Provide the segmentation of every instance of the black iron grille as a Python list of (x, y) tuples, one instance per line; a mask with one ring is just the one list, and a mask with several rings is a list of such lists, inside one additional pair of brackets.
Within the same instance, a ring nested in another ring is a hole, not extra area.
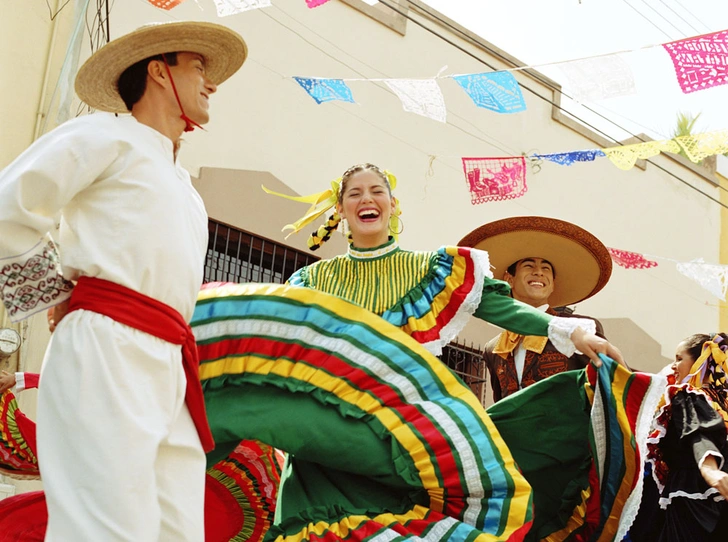
[(209, 230), (208, 247), (204, 270), (204, 282), (238, 282), (283, 283), (299, 268), (314, 263), (319, 258), (253, 234), (210, 219), (208, 224)]

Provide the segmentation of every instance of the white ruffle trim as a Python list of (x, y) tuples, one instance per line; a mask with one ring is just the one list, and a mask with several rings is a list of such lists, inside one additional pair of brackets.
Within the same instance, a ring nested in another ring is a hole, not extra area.
[(482, 281), (484, 277), (486, 277), (492, 279), (494, 276), (492, 271), (488, 252), (480, 249), (471, 249), (470, 252), (471, 258), (475, 265), (477, 277), (480, 272), (484, 276), (480, 280)]
[(474, 264), (474, 286), (467, 295), (463, 303), (451, 320), (442, 329), (438, 338), (432, 341), (422, 344), (426, 349), (436, 356), (441, 355), (444, 347), (457, 337), (468, 322), (469, 318), (473, 315), (480, 304), (482, 299), (483, 285), (485, 277), (494, 278), (490, 266), (489, 254), (485, 251), (474, 249), (469, 250), (470, 257)]
[[(657, 432), (653, 436), (649, 436), (645, 440), (645, 445), (650, 444), (657, 445), (665, 436), (667, 431), (667, 427), (659, 422), (665, 410), (671, 406), (671, 399), (670, 392), (677, 393), (676, 389), (681, 389), (688, 393), (705, 396), (703, 392), (691, 387), (686, 384), (675, 384), (664, 387), (661, 396), (664, 396), (665, 401), (658, 411), (654, 413), (651, 425), (650, 434)], [(660, 493), (664, 492), (665, 486), (659, 479), (656, 470), (655, 458), (649, 456), (649, 448), (645, 453), (646, 461), (650, 463), (652, 467), (652, 476), (657, 486)]]
[(713, 501), (723, 501), (726, 499), (714, 488), (710, 488), (702, 493), (690, 493), (680, 490), (669, 493), (667, 497), (661, 497), (659, 500), (660, 507), (665, 510), (671, 503), (673, 498), (686, 498), (694, 500), (706, 500), (712, 497)]
[(596, 334), (596, 324), (592, 319), (555, 317), (549, 322), (548, 329), (548, 337), (556, 349), (565, 356), (570, 357), (576, 353), (581, 354), (576, 348), (571, 339), (572, 333), (579, 327), (589, 333)]
[[(639, 466), (637, 472), (643, 473), (647, 454), (646, 442), (653, 422), (653, 416), (667, 383), (667, 378), (663, 375), (658, 374), (652, 376), (650, 385), (641, 406), (635, 425), (635, 438), (640, 456)], [(614, 540), (622, 540), (631, 527), (638, 513), (642, 499), (643, 487), (641, 476), (639, 481), (626, 501), (621, 514), (617, 534)]]
[(714, 456), (718, 462), (718, 470), (722, 470), (724, 463), (724, 459), (722, 455), (718, 452), (708, 450), (710, 451), (706, 451), (698, 463), (698, 468), (701, 469), (705, 461), (708, 456)]

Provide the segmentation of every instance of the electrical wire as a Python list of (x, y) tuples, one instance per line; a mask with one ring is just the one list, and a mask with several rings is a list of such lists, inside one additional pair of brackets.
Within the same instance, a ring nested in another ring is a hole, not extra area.
[[(604, 135), (609, 139), (621, 144), (619, 141), (602, 131), (597, 129), (573, 113), (568, 111), (551, 100), (539, 94), (523, 84), (518, 84), (525, 88), (541, 99), (546, 101), (562, 111), (571, 115), (578, 120), (596, 131)], [(412, 0), (406, 0), (412, 5), (440, 23), (467, 39), (471, 39), (464, 31), (444, 20), (436, 14), (423, 8)], [(578, 103), (573, 97), (566, 93), (559, 87), (554, 85), (539, 72), (535, 71), (529, 71), (529, 75), (548, 88)], [(626, 133), (642, 142), (647, 141), (604, 115), (584, 104), (580, 104), (580, 106), (613, 125)], [(447, 39), (410, 18), (414, 22), (460, 50), (495, 71), (501, 71), (494, 66), (458, 46)], [(478, 45), (487, 51), (490, 55), (495, 57), (510, 65), (514, 65), (514, 62), (498, 51), (488, 47), (485, 44), (478, 42)]]
[(696, 16), (688, 9), (678, 0), (673, 0), (676, 4), (680, 6), (684, 11), (688, 13), (697, 21), (704, 27), (709, 31), (710, 31), (710, 27), (707, 25), (700, 19)]
[[(339, 106), (340, 109), (345, 112), (353, 116), (359, 120), (368, 124), (374, 128), (381, 131), (389, 136), (394, 138), (406, 145), (409, 146), (415, 150), (424, 154), (428, 154), (423, 152), (422, 150), (415, 147), (410, 143), (400, 138), (399, 138), (390, 132), (386, 130), (385, 130), (373, 123), (362, 118), (350, 111), (346, 108)], [(272, 19), (296, 34), (302, 39), (314, 47), (325, 53), (331, 58), (343, 64), (357, 73), (359, 72), (355, 71), (352, 67), (330, 55), (325, 51), (324, 51), (314, 44), (304, 38), (299, 34), (289, 27), (287, 27), (281, 23), (282, 22), (276, 20), (275, 18), (271, 17), (271, 19)], [(419, 23), (415, 21), (410, 17), (404, 14), (400, 13), (400, 14), (404, 15), (407, 19), (412, 21), (413, 22), (414, 22), (423, 28), (429, 31), (452, 45), (456, 45), (451, 43), (451, 42), (442, 36), (433, 31), (428, 29)], [(273, 69), (263, 64), (258, 61), (251, 59), (254, 62), (258, 64), (283, 78), (287, 78), (287, 77)], [(556, 107), (560, 109), (563, 109), (551, 101), (544, 97), (533, 91), (530, 91), (534, 94), (540, 98), (544, 99)], [(702, 300), (700, 300), (680, 289), (679, 290), (679, 291), (688, 297), (694, 300), (694, 301), (702, 303)], [(666, 170), (660, 166), (656, 164), (655, 164), (649, 160), (646, 160), (671, 175), (681, 181), (686, 182), (684, 181), (670, 172)], [(107, 13), (106, 11), (107, 16), (105, 21), (107, 25), (106, 33), (107, 43), (108, 41), (108, 34), (109, 36), (108, 27), (108, 14), (109, 12), (107, 8)], [(446, 167), (454, 171), (458, 171), (459, 173), (459, 170), (453, 167), (446, 163), (443, 163)], [(667, 285), (673, 288), (678, 289), (672, 285), (665, 282), (665, 281), (660, 278), (655, 276), (654, 278), (656, 278)], [(97, 6), (98, 7), (97, 11), (97, 15), (100, 15), (100, 2), (106, 1), (108, 0), (97, 0), (99, 3)], [(698, 190), (687, 183), (684, 184), (688, 184), (691, 188), (693, 188), (710, 199), (714, 199), (709, 196)], [(566, 113), (583, 122), (583, 121), (576, 116), (571, 113), (569, 113), (565, 111)], [(528, 207), (524, 205), (519, 205), (522, 207), (530, 211), (532, 211)], [(476, 57), (473, 58), (475, 58), (484, 64), (488, 65), (488, 64), (481, 60)], [(386, 5), (387, 5), (385, 1), (380, 0), (380, 2)], [(103, 23), (99, 18), (99, 26)], [(454, 125), (451, 126), (455, 126), (454, 127), (462, 130), (461, 128)], [(171, 19), (177, 19), (175, 18), (170, 15)], [(387, 6), (391, 9), (393, 9), (392, 6)], [(314, 34), (318, 35), (310, 29), (308, 30), (312, 31)], [(716, 201), (718, 200), (713, 200), (720, 204), (723, 205), (719, 202)], [(469, 133), (467, 131), (463, 130), (465, 133)], [(440, 22), (445, 23), (445, 20)], [(496, 69), (491, 66), (488, 66), (494, 69)], [(589, 126), (588, 123), (584, 123), (588, 126)], [(95, 23), (96, 18), (95, 16), (94, 21)], [(91, 34), (90, 29), (89, 30), (89, 34)], [(340, 104), (333, 104), (338, 106)], [(598, 131), (602, 134), (604, 132)], [(145, 0), (139, 0), (143, 2)], [(412, 4), (411, 0), (407, 0), (411, 2)], [(103, 32), (103, 29), (100, 31)], [(108, 9), (108, 5), (107, 3), (107, 7)], [(397, 11), (399, 10), (395, 10), (393, 11)], [(379, 71), (377, 70), (375, 69), (375, 71)], [(514, 202), (517, 203), (518, 205), (518, 202)]]
[[(102, 45), (110, 41), (110, 15), (116, 0), (96, 0), (96, 4), (95, 11), (92, 12), (89, 5), (85, 14), (85, 24), (88, 37), (90, 50), (91, 54), (98, 50)], [(93, 109), (84, 103), (80, 102), (76, 109), (76, 117), (80, 116), (85, 111), (90, 113)], [(90, 23), (88, 17), (91, 12), (94, 15)]]
[[(66, 50), (61, 68), (61, 71), (55, 84), (50, 98), (45, 106), (43, 111), (40, 111), (42, 117), (42, 121), (38, 127), (38, 131), (36, 135), (44, 133), (50, 116), (50, 112), (55, 102), (56, 97), (61, 88), (61, 82), (63, 77), (70, 77), (71, 50), (69, 45)], [(82, 17), (85, 23), (85, 16), (87, 8), (90, 4), (90, 0), (83, 0), (79, 4), (85, 2), (81, 9), (77, 14), (74, 23), (71, 27), (71, 33), (69, 39), (69, 44), (75, 42), (78, 37), (82, 35)], [(59, 104), (59, 116), (60, 114), (60, 108), (62, 104)], [(70, 103), (68, 106), (70, 111)]]
[[(601, 109), (616, 117), (619, 117), (624, 120), (646, 130), (660, 135), (662, 139), (670, 139), (675, 136), (667, 134), (660, 129), (656, 129), (655, 127), (646, 125), (631, 118), (627, 117), (620, 113), (600, 103), (594, 103), (590, 106), (587, 106), (581, 103), (578, 103), (579, 106), (584, 108), (592, 112), (596, 112), (591, 107), (596, 107)], [(629, 132), (628, 132), (632, 138), (633, 136), (641, 140), (639, 141), (645, 142), (645, 140), (633, 135)]]
[(105, 18), (106, 26), (106, 42), (107, 44), (110, 40), (110, 16), (109, 18), (110, 11), (109, 4), (109, 0), (105, 0), (105, 10), (106, 20)]
[(671, 7), (663, 0), (657, 0), (662, 4), (669, 10), (677, 17), (690, 27), (698, 35), (704, 33), (698, 29), (694, 26)]
[(668, 19), (665, 16), (644, 0), (639, 0), (660, 17), (681, 34), (685, 37), (688, 35), (681, 30), (681, 29), (676, 26)]
[[(507, 154), (516, 155), (521, 154), (510, 148), (503, 142), (487, 134), (463, 117), (454, 113), (450, 113), (450, 115), (459, 119), (468, 124), (480, 132), (484, 137), (480, 137), (448, 121), (447, 124), (463, 132), (472, 137), (490, 145)], [(304, 37), (294, 29), (280, 21), (267, 12), (263, 12), (266, 16), (296, 35), (304, 41), (327, 55), (328, 57), (345, 66), (364, 79), (368, 80), (369, 78), (342, 60), (335, 57), (320, 47)], [(371, 66), (347, 52), (299, 21), (294, 18), (284, 10), (276, 7), (277, 10), (294, 20), (299, 24), (323, 40), (332, 45), (358, 62), (391, 80), (391, 78), (376, 68)], [(394, 95), (390, 88), (375, 81), (376, 86), (390, 95)]]
[(632, 5), (625, 0), (621, 1), (628, 6), (659, 31), (664, 35), (671, 41), (675, 40), (661, 28), (658, 25)]
[[(492, 65), (413, 18), (407, 13), (402, 12), (385, 0), (378, 1), (406, 18), (423, 29), (431, 33), (452, 46), (495, 71), (499, 71)], [(574, 118), (597, 133), (618, 144), (623, 145), (612, 136), (559, 105), (549, 98), (542, 95), (523, 83), (519, 83), (520, 86), (542, 100), (550, 104), (566, 114)], [(646, 158), (646, 161), (712, 201), (727, 209), (727, 205), (714, 198), (652, 160)], [(408, 2), (440, 22), (452, 28), (467, 37), (465, 33), (430, 12), (422, 8), (411, 0), (407, 0)], [(593, 110), (586, 108), (627, 133), (631, 132), (608, 118)], [(555, 88), (536, 75), (535, 78), (550, 88)], [(514, 63), (502, 55), (495, 54), (510, 64)], [(644, 143), (645, 140), (637, 136), (633, 136)], [(489, 52), (489, 48), (483, 47)], [(721, 188), (718, 184), (717, 188)]]
[[(385, 6), (403, 16), (415, 24), (497, 72), (495, 67), (429, 28), (384, 0), (378, 0)], [(547, 102), (564, 113), (571, 116), (594, 131), (621, 145), (618, 140), (574, 114), (566, 110), (558, 104), (525, 85), (521, 84), (522, 88), (527, 90), (537, 97)], [(285, 24), (263, 10), (262, 13), (297, 36), (310, 45), (320, 51), (333, 60), (345, 66), (365, 79), (364, 75), (341, 60), (335, 57), (306, 38), (289, 26)], [(728, 209), (727, 205), (707, 194), (657, 163), (647, 159), (646, 161), (712, 201)], [(452, 126), (475, 138), (490, 144), (512, 155), (518, 155), (518, 153), (501, 148), (490, 142), (486, 141), (456, 125), (450, 124)], [(442, 23), (447, 24), (446, 22), (413, 3), (412, 0), (407, 0), (410, 4), (414, 5)], [(596, 111), (591, 111), (628, 133), (630, 132)], [(537, 76), (536, 79), (553, 88)], [(511, 65), (511, 61), (499, 55)], [(377, 85), (380, 88), (389, 92), (389, 90)], [(279, 10), (288, 15), (284, 10)], [(643, 141), (640, 137), (634, 136)]]
[[(604, 132), (596, 128), (574, 113), (569, 111), (526, 86), (521, 84), (525, 88), (541, 99), (546, 101), (585, 125), (621, 145), (622, 143)], [(465, 32), (412, 0), (406, 0), (413, 6), (466, 39), (471, 39)], [(615, 126), (641, 142), (648, 141), (617, 123), (612, 119), (584, 104), (578, 104), (583, 108)], [(540, 73), (531, 71), (530, 75), (547, 87), (578, 103), (575, 99), (542, 77)], [(431, 32), (485, 65), (497, 72), (497, 68), (449, 41), (435, 32), (430, 30)], [(714, 201), (717, 201), (653, 161), (647, 160), (647, 162), (652, 164)], [(513, 65), (513, 61), (497, 51), (479, 43), (488, 53), (500, 59), (506, 63)], [(411, 20), (423, 28), (428, 29), (401, 12), (399, 13)], [(728, 193), (728, 189), (719, 184), (715, 187)], [(630, 119), (625, 119), (635, 124), (640, 124)], [(721, 206), (726, 207), (724, 204), (720, 203)]]

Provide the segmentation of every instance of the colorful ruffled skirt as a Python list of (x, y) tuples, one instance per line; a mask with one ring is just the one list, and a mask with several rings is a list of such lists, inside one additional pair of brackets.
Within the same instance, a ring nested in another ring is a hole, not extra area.
[(290, 454), (282, 479), (275, 524), (269, 529), (268, 538), (282, 540), (423, 537), (433, 540), (520, 540), (529, 529), (531, 519), (531, 491), (488, 415), (464, 383), (412, 338), (374, 314), (335, 297), (312, 290), (284, 286), (230, 285), (201, 291), (192, 324), (201, 358), (200, 374), (217, 451), (221, 456), (240, 438), (258, 439)]
[[(622, 530), (619, 516), (637, 500), (642, 459), (634, 438), (649, 407), (651, 380), (605, 362), (601, 369), (559, 374), (500, 402), (487, 412), (461, 380), (410, 336), (374, 314), (338, 298), (311, 290), (285, 285), (214, 285), (201, 291), (192, 324), (201, 358), (200, 372), (210, 424), (217, 446), (208, 456), (207, 526), (229, 519), (231, 529), (207, 540), (342, 540), (421, 538), (434, 541), (615, 540)], [(289, 454), (281, 473), (275, 449)]]
[[(205, 542), (261, 542), (273, 519), (278, 487), (284, 458), (282, 453), (260, 442), (244, 441), (239, 443), (227, 456), (208, 468), (205, 485)], [(17, 495), (0, 501), (0, 542), (40, 542), (44, 540), (48, 516), (44, 493), (37, 491)]]
[(11, 391), (7, 390), (0, 395), (0, 473), (18, 479), (35, 479), (39, 477), (38, 463), (36, 455), (35, 423), (19, 410), (16, 398)]
[(269, 530), (268, 539), (280, 541), (422, 537), (434, 540), (620, 540), (639, 507), (643, 451), (637, 445), (636, 434), (644, 440), (662, 387), (649, 375), (629, 372), (606, 358), (601, 368), (565, 373), (531, 387), (492, 407), (487, 415), (465, 385), (412, 338), (375, 315), (338, 298), (310, 290), (282, 286), (231, 285), (202, 290), (193, 323), (201, 358), (200, 372), (211, 424), (221, 455), (238, 438), (256, 438), (290, 453), (280, 489), (275, 525)]

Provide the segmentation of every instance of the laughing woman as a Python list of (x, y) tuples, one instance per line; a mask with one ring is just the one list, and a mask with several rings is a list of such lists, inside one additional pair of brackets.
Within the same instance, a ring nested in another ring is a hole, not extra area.
[(289, 279), (289, 284), (306, 287), (336, 295), (371, 311), (403, 330), (436, 355), (462, 330), (471, 315), (518, 334), (548, 336), (561, 352), (570, 357), (576, 349), (589, 356), (596, 365), (600, 365), (599, 352), (622, 362), (621, 355), (610, 343), (594, 334), (595, 326), (593, 320), (555, 317), (512, 299), (508, 283), (493, 279), (487, 252), (461, 247), (444, 247), (434, 252), (411, 252), (400, 248), (396, 239), (402, 228), (398, 201), (393, 194), (397, 180), (393, 174), (372, 164), (360, 164), (350, 168), (339, 178), (333, 181), (329, 191), (293, 200), (313, 202), (313, 206), (304, 218), (286, 227), (298, 231), (335, 206), (335, 212), (309, 239), (309, 247), (314, 251), (327, 240), (343, 219), (348, 224), (350, 245), (347, 254), (302, 268)]

